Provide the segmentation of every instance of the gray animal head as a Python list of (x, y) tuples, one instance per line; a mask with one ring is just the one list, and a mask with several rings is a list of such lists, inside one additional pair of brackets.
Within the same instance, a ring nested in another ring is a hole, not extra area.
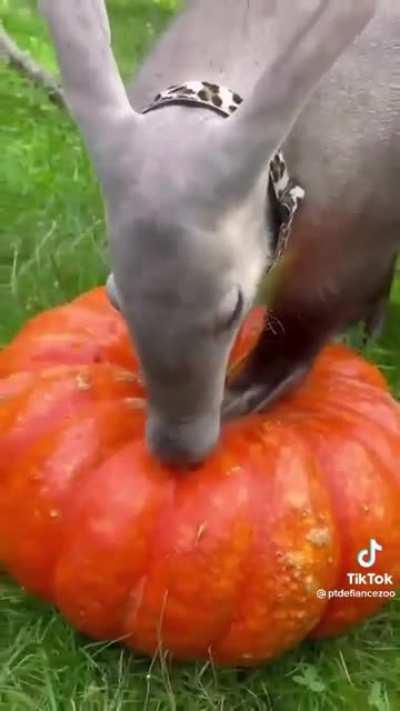
[[(166, 124), (163, 110), (146, 117), (141, 134), (141, 144), (135, 147), (135, 175), (128, 181), (124, 207), (114, 208), (114, 200), (109, 202), (109, 228), (114, 276), (109, 281), (110, 297), (125, 316), (138, 349), (149, 393), (148, 438), (152, 449), (167, 460), (180, 462), (199, 461), (215, 444), (219, 436), (221, 406), (227, 362), (232, 344), (243, 317), (254, 299), (256, 288), (269, 257), (265, 223), (265, 174), (253, 189), (242, 194), (237, 190), (225, 190), (206, 134), (214, 124), (213, 114), (202, 125), (203, 139), (196, 144), (191, 137), (185, 146), (181, 138), (177, 159), (176, 126)], [(119, 201), (125, 188), (119, 187)], [(173, 118), (185, 111), (178, 109)]]
[(113, 273), (109, 286), (112, 299), (122, 311), (137, 347), (149, 393), (147, 434), (151, 450), (166, 461), (178, 464), (196, 463), (206, 456), (219, 439), (221, 406), (228, 358), (236, 333), (253, 300), (263, 271), (270, 262), (265, 213), (265, 166), (285, 137), (319, 80), (374, 13), (375, 0), (353, 0), (345, 3), (329, 0), (301, 2), (294, 22), (292, 2), (284, 0), (293, 26), (273, 62), (269, 62), (249, 98), (231, 118), (222, 120), (209, 111), (199, 112), (180, 107), (160, 110), (143, 116), (135, 112), (129, 102), (110, 49), (110, 33), (103, 0), (44, 0), (43, 7), (58, 53), (67, 99), (84, 135), (102, 185), (106, 204)]

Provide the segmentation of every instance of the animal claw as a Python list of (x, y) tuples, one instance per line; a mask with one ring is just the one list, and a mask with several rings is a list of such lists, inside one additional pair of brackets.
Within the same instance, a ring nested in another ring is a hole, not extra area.
[(274, 373), (275, 379), (268, 378), (268, 373), (264, 372), (262, 381), (252, 383), (246, 386), (241, 386), (234, 383), (232, 387), (226, 391), (225, 398), (222, 407), (222, 421), (229, 421), (253, 413), (260, 413), (266, 411), (276, 402), (300, 384), (306, 376), (309, 371), (311, 365), (309, 361), (295, 365), (289, 372), (281, 371), (280, 375), (277, 377), (275, 368), (270, 371)]

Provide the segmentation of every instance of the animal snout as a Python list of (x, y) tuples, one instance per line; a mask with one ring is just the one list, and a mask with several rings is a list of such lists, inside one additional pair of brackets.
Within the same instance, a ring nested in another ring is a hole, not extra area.
[(200, 464), (212, 451), (218, 442), (220, 430), (220, 416), (202, 417), (183, 422), (172, 422), (150, 412), (147, 424), (147, 440), (150, 451), (165, 464), (176, 467), (194, 466)]

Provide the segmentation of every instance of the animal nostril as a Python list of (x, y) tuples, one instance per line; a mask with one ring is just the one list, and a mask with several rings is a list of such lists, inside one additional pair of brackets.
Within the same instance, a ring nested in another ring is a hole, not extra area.
[(202, 463), (202, 459), (196, 456), (196, 459), (188, 452), (178, 448), (153, 446), (155, 444), (149, 443), (152, 454), (164, 464), (176, 468), (190, 468), (190, 469), (199, 467)]
[(150, 416), (147, 425), (147, 440), (149, 448), (153, 455), (167, 465), (175, 467), (184, 467), (193, 468), (200, 465), (217, 445), (219, 432), (219, 421), (215, 423), (214, 418), (204, 419), (188, 424), (174, 426), (170, 424), (165, 424), (157, 418)]
[(202, 461), (207, 455), (207, 451), (202, 455), (199, 451), (193, 452), (188, 448), (179, 443), (175, 442), (171, 437), (159, 433), (158, 436), (148, 436), (148, 442), (151, 453), (165, 464), (176, 467), (192, 467), (200, 465)]

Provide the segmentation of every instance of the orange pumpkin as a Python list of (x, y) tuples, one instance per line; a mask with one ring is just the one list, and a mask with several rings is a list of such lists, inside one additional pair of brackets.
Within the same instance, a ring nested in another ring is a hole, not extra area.
[[(98, 639), (119, 639), (138, 650), (151, 654), (161, 645), (180, 659), (210, 657), (218, 663), (254, 664), (282, 653), (309, 635), (334, 635), (379, 609), (400, 581), (400, 410), (377, 369), (343, 346), (326, 347), (303, 386), (265, 414), (252, 416), (226, 426), (218, 449), (201, 468), (187, 473), (168, 470), (150, 457), (144, 442), (145, 393), (137, 373), (137, 362), (120, 315), (109, 306), (103, 289), (97, 289), (69, 304), (34, 318), (0, 355), (0, 560), (22, 585), (56, 605), (78, 629)], [(393, 582), (371, 582), (360, 587), (349, 580), (347, 573), (365, 573), (356, 557), (375, 538), (382, 547), (368, 573), (392, 576)], [(249, 318), (234, 349), (231, 363), (236, 364), (253, 345), (262, 328), (263, 311), (258, 309)], [(364, 597), (324, 597), (320, 590), (363, 591)]]

